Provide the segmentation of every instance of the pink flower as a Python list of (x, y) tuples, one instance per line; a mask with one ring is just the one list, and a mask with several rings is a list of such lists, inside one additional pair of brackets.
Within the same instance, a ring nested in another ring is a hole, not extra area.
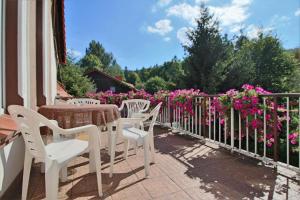
[(255, 90), (258, 94), (271, 94), (271, 92), (269, 92), (260, 87), (256, 87)]
[(298, 135), (299, 134), (295, 132), (291, 134), (290, 134), (288, 138), (290, 140), (291, 144), (295, 144), (293, 145), (297, 144)]
[(254, 129), (259, 128), (262, 124), (261, 120), (257, 119), (255, 119), (251, 121), (251, 127)]
[(254, 89), (254, 86), (247, 84), (245, 84), (241, 87), (246, 90), (250, 90)]
[(238, 93), (238, 91), (234, 89), (230, 89), (230, 90), (226, 92), (226, 95), (230, 96), (228, 97), (233, 97), (237, 95)]
[(253, 97), (252, 96), (251, 101), (252, 106), (256, 106), (257, 105), (259, 101), (258, 97)]

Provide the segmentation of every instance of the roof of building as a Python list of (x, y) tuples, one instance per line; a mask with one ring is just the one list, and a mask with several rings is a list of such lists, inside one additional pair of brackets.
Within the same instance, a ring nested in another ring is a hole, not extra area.
[(58, 62), (61, 64), (65, 64), (66, 62), (67, 57), (66, 40), (66, 35), (65, 20), (64, 1), (65, 0), (54, 0), (53, 3), (53, 20), (54, 34), (56, 49), (57, 54), (58, 58)]
[(135, 91), (138, 90), (134, 87), (135, 86), (131, 84), (124, 81), (120, 80), (119, 79), (108, 74), (100, 70), (94, 69), (92, 69), (88, 71), (84, 74), (87, 75), (88, 75), (92, 73), (98, 73), (108, 78), (113, 80), (118, 83), (130, 89)]
[(73, 96), (67, 93), (63, 84), (59, 82), (57, 82), (57, 95), (61, 98), (63, 99), (68, 98), (72, 98)]

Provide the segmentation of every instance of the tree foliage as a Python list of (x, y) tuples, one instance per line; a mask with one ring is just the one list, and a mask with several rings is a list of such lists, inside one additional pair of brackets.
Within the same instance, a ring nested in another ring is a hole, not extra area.
[(218, 21), (214, 20), (212, 15), (209, 14), (208, 8), (201, 7), (200, 12), (200, 16), (197, 20), (197, 25), (195, 29), (188, 32), (187, 36), (191, 44), (183, 46), (187, 54), (187, 57), (185, 62), (188, 79), (189, 79), (188, 86), (192, 87), (197, 88), (208, 93), (216, 93), (217, 81), (218, 77), (217, 76), (217, 63), (221, 62), (226, 56), (226, 50), (227, 44), (226, 37), (222, 37), (219, 31), (219, 25)]
[(166, 88), (166, 84), (165, 80), (164, 80), (160, 77), (156, 76), (151, 78), (145, 83), (145, 90), (148, 92), (153, 94), (154, 93), (160, 90), (162, 90)]
[(102, 63), (99, 58), (95, 55), (91, 54), (88, 54), (84, 56), (79, 63), (79, 64), (81, 67), (89, 70), (92, 69), (102, 70), (104, 68)]
[(93, 90), (94, 89), (94, 85), (92, 81), (90, 79), (83, 75), (83, 71), (78, 67), (80, 66), (76, 66), (74, 62), (74, 59), (69, 55), (67, 58), (67, 63), (64, 65), (59, 66), (58, 71), (58, 79), (65, 87), (65, 88), (68, 92), (70, 94), (76, 97), (84, 97), (86, 93)]

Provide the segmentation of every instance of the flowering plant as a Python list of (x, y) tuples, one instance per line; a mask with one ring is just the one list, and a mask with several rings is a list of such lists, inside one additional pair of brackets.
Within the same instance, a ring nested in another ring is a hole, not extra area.
[(182, 90), (176, 90), (172, 92), (169, 94), (170, 98), (171, 105), (174, 107), (179, 107), (181, 114), (189, 115), (193, 115), (194, 114), (193, 107), (193, 100), (195, 96), (198, 96), (204, 93), (200, 93), (200, 90), (190, 89), (188, 90), (184, 89)]

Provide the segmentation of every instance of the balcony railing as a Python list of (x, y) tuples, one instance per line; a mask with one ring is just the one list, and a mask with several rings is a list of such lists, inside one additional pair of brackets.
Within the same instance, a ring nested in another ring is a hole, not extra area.
[[(158, 118), (158, 122), (163, 125), (167, 126), (178, 132), (197, 138), (214, 143), (229, 150), (243, 154), (261, 160), (267, 164), (279, 165), (300, 173), (300, 144), (299, 140), (300, 132), (300, 94), (285, 94), (268, 94), (260, 95), (259, 99), (263, 106), (262, 112), (259, 116), (255, 115), (251, 116), (254, 121), (259, 118), (262, 123), (259, 127), (249, 125), (249, 116), (242, 116), (242, 113), (234, 108), (233, 106), (224, 114), (219, 113), (213, 101), (220, 96), (216, 95), (202, 95), (193, 98), (191, 113), (184, 112), (181, 107), (172, 104), (169, 97), (166, 98), (164, 105)], [(299, 135), (292, 143), (291, 132)]]

